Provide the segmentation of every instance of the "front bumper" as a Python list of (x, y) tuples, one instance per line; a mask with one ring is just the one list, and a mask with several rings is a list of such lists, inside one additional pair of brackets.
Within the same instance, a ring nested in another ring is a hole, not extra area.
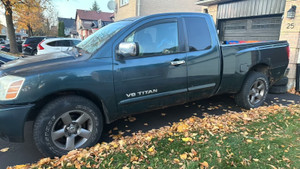
[(24, 140), (24, 125), (26, 121), (28, 115), (30, 111), (34, 105), (32, 104), (28, 104), (30, 105), (8, 105), (10, 106), (4, 105), (0, 105), (0, 138), (11, 142), (23, 142)]

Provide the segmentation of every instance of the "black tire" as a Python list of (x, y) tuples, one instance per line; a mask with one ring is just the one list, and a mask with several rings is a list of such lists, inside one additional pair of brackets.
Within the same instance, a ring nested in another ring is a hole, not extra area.
[(98, 141), (101, 135), (103, 127), (103, 120), (102, 115), (98, 107), (93, 103), (89, 100), (82, 97), (76, 96), (64, 96), (50, 102), (43, 108), (35, 121), (33, 131), (33, 135), (35, 143), (39, 151), (45, 156), (50, 157), (61, 156), (68, 153), (69, 151), (73, 149), (89, 147), (95, 145)]
[[(283, 78), (276, 82), (273, 86), (286, 86), (288, 83), (288, 77), (283, 77)], [(270, 90), (271, 90), (271, 89), (270, 88)]]
[(37, 55), (37, 50), (34, 50), (31, 55)]
[(242, 88), (238, 94), (236, 94), (235, 99), (236, 104), (239, 106), (247, 109), (254, 108), (261, 106), (264, 102), (267, 96), (268, 91), (269, 89), (269, 85), (267, 76), (263, 73), (257, 72), (251, 71), (253, 72), (250, 72), (242, 87)]
[(288, 89), (287, 85), (283, 86), (272, 86), (269, 91), (269, 93), (274, 94), (283, 94), (287, 93)]

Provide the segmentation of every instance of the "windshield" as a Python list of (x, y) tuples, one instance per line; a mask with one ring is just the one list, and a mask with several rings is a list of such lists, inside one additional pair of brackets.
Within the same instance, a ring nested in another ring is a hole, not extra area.
[(98, 49), (108, 40), (123, 28), (126, 26), (130, 23), (132, 23), (129, 21), (123, 21), (119, 22), (113, 23), (103, 27), (83, 41), (77, 45), (76, 46), (91, 54), (92, 53), (93, 53)]

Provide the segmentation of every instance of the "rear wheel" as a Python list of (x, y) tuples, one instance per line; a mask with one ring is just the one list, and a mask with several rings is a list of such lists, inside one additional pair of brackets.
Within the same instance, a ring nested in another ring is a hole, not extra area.
[(77, 96), (66, 96), (57, 99), (51, 102), (44, 107), (35, 122), (33, 134), (36, 145), (39, 150), (43, 155), (52, 157), (57, 156), (61, 156), (65, 154), (69, 151), (75, 149), (93, 146), (99, 140), (102, 130), (103, 126), (103, 122), (102, 118), (101, 113), (97, 106), (90, 101), (84, 98)]
[(250, 72), (250, 73), (245, 81), (243, 86), (240, 92), (235, 96), (235, 100), (237, 104), (238, 105), (242, 107), (247, 109), (254, 108), (261, 106), (264, 102), (267, 96), (268, 90), (269, 90), (269, 86), (268, 79), (266, 75), (262, 73), (252, 71), (254, 72)]

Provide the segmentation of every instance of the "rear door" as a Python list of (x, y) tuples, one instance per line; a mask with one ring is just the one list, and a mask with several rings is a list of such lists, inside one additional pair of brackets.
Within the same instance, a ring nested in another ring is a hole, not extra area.
[(189, 101), (205, 98), (212, 96), (217, 89), (220, 81), (221, 73), (221, 59), (217, 37), (216, 31), (212, 31), (216, 28), (212, 27), (215, 25), (208, 25), (211, 21), (207, 20), (203, 17), (191, 16), (192, 17), (186, 16), (184, 20), (186, 27), (187, 43), (188, 47), (187, 60), (188, 88), (189, 94)]
[(58, 45), (56, 46), (59, 46), (61, 51), (65, 51), (69, 50), (72, 45), (72, 44), (71, 40), (61, 40), (57, 42)]
[(187, 80), (186, 53), (184, 53), (182, 25), (177, 18), (169, 18), (144, 24), (126, 36), (123, 42), (135, 42), (139, 44), (139, 55), (135, 57), (116, 58), (113, 69), (114, 69), (114, 76), (115, 92), (119, 111), (125, 114), (148, 111), (166, 106), (184, 103), (186, 102)]

